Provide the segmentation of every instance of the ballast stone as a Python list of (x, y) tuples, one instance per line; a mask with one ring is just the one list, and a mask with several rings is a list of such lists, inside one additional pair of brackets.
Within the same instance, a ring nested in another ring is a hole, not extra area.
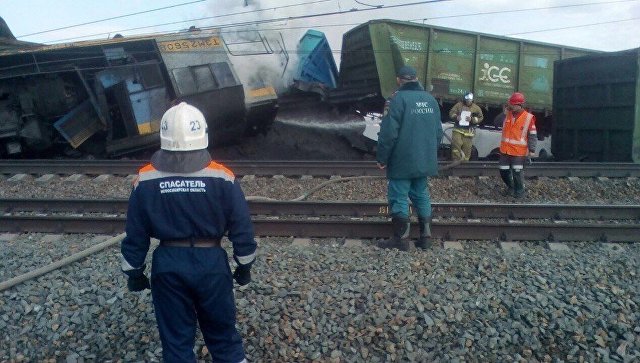
[(108, 174), (102, 174), (93, 179), (93, 182), (100, 183), (105, 182), (111, 179), (112, 176)]
[(463, 247), (461, 243), (457, 241), (445, 241), (443, 245), (444, 249), (448, 249), (463, 250)]
[(9, 182), (19, 182), (27, 180), (29, 177), (29, 175), (27, 174), (18, 174), (14, 175), (6, 180)]
[(292, 246), (307, 247), (311, 245), (311, 240), (308, 238), (294, 238), (293, 243), (292, 241)]
[(43, 183), (48, 182), (55, 178), (57, 176), (54, 174), (45, 174), (35, 179), (35, 182)]

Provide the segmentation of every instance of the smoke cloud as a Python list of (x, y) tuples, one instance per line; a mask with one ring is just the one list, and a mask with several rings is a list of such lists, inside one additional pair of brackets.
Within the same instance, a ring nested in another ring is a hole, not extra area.
[[(238, 76), (245, 86), (252, 88), (257, 88), (269, 85), (273, 86), (278, 93), (283, 93), (292, 82), (299, 60), (299, 56), (296, 51), (298, 41), (307, 29), (287, 29), (288, 25), (284, 22), (278, 23), (254, 24), (231, 27), (225, 27), (220, 30), (230, 52), (230, 58)], [(263, 8), (258, 0), (220, 0), (208, 8), (209, 16), (213, 16), (225, 14), (238, 14), (233, 16), (217, 18), (215, 23), (206, 25), (211, 26), (242, 23), (253, 23), (276, 18), (282, 18), (300, 13), (300, 8), (295, 7), (282, 9)]]

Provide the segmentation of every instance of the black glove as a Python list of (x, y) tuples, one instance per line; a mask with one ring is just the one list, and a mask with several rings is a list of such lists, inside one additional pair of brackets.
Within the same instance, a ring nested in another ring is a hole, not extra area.
[(238, 265), (234, 272), (233, 277), (237, 283), (241, 286), (243, 286), (251, 282), (251, 266), (253, 262), (244, 265), (239, 263), (239, 261), (235, 255), (234, 259)]
[(245, 267), (241, 265), (236, 268), (236, 269), (233, 275), (233, 277), (237, 283), (241, 286), (243, 286), (251, 282), (251, 275), (250, 268)]
[(129, 277), (128, 279), (127, 286), (129, 290), (129, 291), (136, 292), (142, 291), (146, 289), (150, 289), (150, 285), (149, 280), (144, 274), (137, 277)]

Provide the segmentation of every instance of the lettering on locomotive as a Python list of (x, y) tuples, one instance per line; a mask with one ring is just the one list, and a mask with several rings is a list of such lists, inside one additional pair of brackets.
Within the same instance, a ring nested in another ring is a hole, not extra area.
[(203, 38), (189, 39), (166, 41), (162, 42), (158, 42), (158, 46), (161, 52), (167, 52), (190, 51), (202, 49), (211, 48), (222, 46), (222, 43), (219, 37), (210, 37), (208, 38)]

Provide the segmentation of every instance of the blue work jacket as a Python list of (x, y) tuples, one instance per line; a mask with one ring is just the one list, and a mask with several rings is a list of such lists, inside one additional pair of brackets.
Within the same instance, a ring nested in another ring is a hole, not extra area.
[(434, 97), (423, 89), (419, 82), (409, 82), (401, 86), (389, 99), (385, 107), (385, 113), (382, 119), (378, 140), (376, 158), (378, 162), (386, 166), (387, 177), (391, 179), (410, 179), (436, 175), (438, 171), (437, 151), (441, 141), (443, 132), (439, 106)]

